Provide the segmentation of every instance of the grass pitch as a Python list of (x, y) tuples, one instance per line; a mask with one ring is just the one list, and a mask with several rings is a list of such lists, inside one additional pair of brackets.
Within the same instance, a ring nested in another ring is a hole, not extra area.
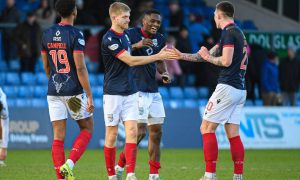
[[(300, 180), (300, 150), (246, 150), (244, 179), (249, 180)], [(7, 167), (0, 168), (0, 180), (49, 180), (56, 179), (55, 173), (52, 165), (51, 154), (50, 150), (10, 150), (6, 161)], [(198, 180), (203, 173), (205, 168), (203, 157), (203, 151), (200, 149), (163, 149), (161, 161), (162, 165), (162, 169), (160, 169), (160, 173), (164, 180)], [(107, 180), (105, 168), (104, 156), (102, 150), (87, 150), (86, 152), (76, 165), (74, 171), (77, 180)], [(228, 180), (232, 179), (233, 165), (229, 150), (220, 150), (217, 166), (217, 174), (218, 180)], [(137, 178), (141, 180), (147, 180), (149, 171), (147, 150), (139, 149), (138, 154), (138, 159), (136, 169)], [(126, 179), (124, 174), (123, 179)]]

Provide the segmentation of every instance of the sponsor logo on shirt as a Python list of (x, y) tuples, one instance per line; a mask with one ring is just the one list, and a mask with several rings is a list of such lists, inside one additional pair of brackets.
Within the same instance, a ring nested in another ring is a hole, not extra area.
[(117, 49), (119, 46), (118, 44), (113, 44), (107, 47), (109, 48), (109, 49), (113, 51)]

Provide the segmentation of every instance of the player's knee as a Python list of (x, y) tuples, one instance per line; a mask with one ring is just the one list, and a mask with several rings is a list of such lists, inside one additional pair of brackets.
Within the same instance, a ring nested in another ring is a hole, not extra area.
[(110, 144), (114, 144), (116, 140), (117, 136), (118, 133), (116, 132), (109, 132), (111, 133), (107, 133), (106, 136), (106, 143), (112, 145)]
[(128, 127), (126, 134), (126, 139), (137, 139), (137, 135), (138, 131), (137, 133), (137, 128), (133, 127), (129, 128)]
[(207, 125), (203, 124), (200, 126), (200, 130), (201, 134), (211, 133), (215, 133), (215, 129), (214, 129)]
[(149, 131), (149, 135), (151, 139), (156, 141), (160, 141), (160, 140), (162, 136), (162, 129), (160, 128), (152, 128), (150, 132)]

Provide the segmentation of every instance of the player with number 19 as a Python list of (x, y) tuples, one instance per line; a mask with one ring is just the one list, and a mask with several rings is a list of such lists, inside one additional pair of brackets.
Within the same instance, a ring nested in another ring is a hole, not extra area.
[[(61, 22), (52, 26), (43, 33), (42, 44), (42, 58), (46, 74), (49, 78), (47, 98), (49, 107), (49, 112), (54, 134), (54, 138), (52, 148), (52, 157), (55, 170), (58, 179), (66, 179), (70, 180), (75, 178), (74, 177), (72, 170), (76, 162), (83, 154), (90, 140), (93, 129), (93, 119), (92, 117), (94, 109), (90, 86), (88, 78), (88, 74), (84, 60), (84, 54), (83, 52), (85, 45), (83, 34), (73, 26), (74, 21), (77, 15), (75, 0), (58, 0), (55, 5), (56, 10), (61, 17)], [(79, 126), (80, 132), (74, 143), (68, 159), (65, 162), (64, 146), (64, 142), (66, 131), (66, 121), (68, 117), (68, 112)]]

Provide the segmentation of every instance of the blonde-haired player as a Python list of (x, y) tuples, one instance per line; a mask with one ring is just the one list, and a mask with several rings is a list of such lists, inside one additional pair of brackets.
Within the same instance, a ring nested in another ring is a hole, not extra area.
[(134, 173), (136, 161), (137, 147), (137, 120), (139, 119), (138, 106), (138, 96), (137, 89), (134, 83), (131, 66), (144, 65), (158, 60), (167, 59), (179, 59), (178, 55), (172, 50), (168, 50), (164, 48), (157, 54), (150, 56), (131, 56), (131, 43), (129, 37), (124, 31), (128, 28), (130, 13), (130, 8), (125, 4), (120, 2), (116, 2), (110, 5), (109, 13), (112, 24), (111, 28), (103, 37), (101, 48), (105, 70), (104, 81), (104, 103), (104, 117), (106, 128), (106, 134), (104, 151), (107, 171), (108, 173), (109, 179), (117, 179), (114, 167), (115, 166), (116, 146), (116, 139), (118, 132), (118, 123), (124, 122), (126, 138), (125, 151), (127, 177), (128, 180), (137, 179)]

